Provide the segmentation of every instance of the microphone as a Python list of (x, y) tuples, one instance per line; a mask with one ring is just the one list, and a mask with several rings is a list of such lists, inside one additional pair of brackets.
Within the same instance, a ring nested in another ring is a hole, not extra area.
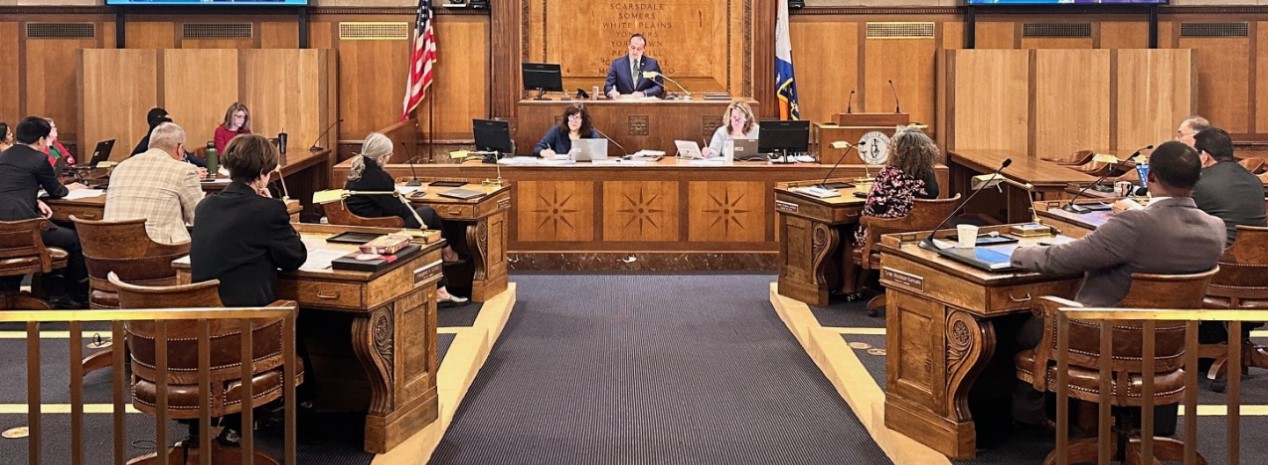
[[(411, 187), (416, 187), (421, 185), (420, 181), (419, 181), (415, 170), (414, 163), (417, 157), (416, 156), (412, 156), (406, 161), (411, 170), (412, 179), (404, 185)], [(405, 142), (401, 141), (400, 144), (403, 149), (407, 149)], [(413, 155), (412, 153), (409, 154)]]
[(289, 193), (287, 187), (285, 183), (283, 174), (281, 170), (281, 165), (278, 166), (273, 169), (278, 175), (281, 186), (283, 191), (283, 195), (282, 200), (285, 201), (289, 199)]
[(641, 74), (643, 78), (651, 80), (657, 77), (660, 77), (673, 83), (685, 94), (689, 100), (692, 94), (692, 93), (685, 88), (685, 87), (675, 80), (659, 72), (653, 71), (643, 71)]
[(850, 92), (849, 97), (847, 104), (847, 114), (852, 114), (852, 100), (854, 93), (855, 95), (855, 90), (852, 89)]
[(991, 184), (990, 181), (995, 179), (1006, 168), (1012, 164), (1011, 157), (1003, 161), (998, 169), (994, 171), (988, 180), (983, 185), (976, 189), (965, 199), (940, 223), (936, 226), (921, 243), (934, 249), (940, 249), (933, 241), (935, 235), (938, 230), (954, 217), (957, 212), (962, 208), (987, 186)]
[[(1103, 161), (1110, 164), (1110, 168), (1101, 176), (1095, 181), (1082, 189), (1067, 202), (1061, 209), (1070, 213), (1081, 214), (1086, 214), (1092, 210), (1079, 205), (1075, 205), (1074, 201), (1084, 194), (1085, 192), (1093, 186), (1098, 185), (1110, 175), (1114, 172), (1114, 168), (1120, 161), (1111, 155), (1097, 155), (1092, 159), (1098, 161)], [(1102, 157), (1107, 157), (1112, 158), (1112, 161), (1104, 158)]]
[(825, 176), (824, 180), (818, 186), (824, 189), (836, 190), (828, 187), (826, 184), (832, 173), (836, 169), (846, 156), (855, 146), (846, 142), (832, 143), (834, 148), (839, 148), (839, 144), (846, 144), (846, 148), (836, 162)]
[(895, 113), (901, 113), (898, 96), (892, 80), (888, 80), (888, 83), (891, 88), (891, 92), (893, 95), (895, 102)]
[(1133, 159), (1141, 154), (1144, 150), (1152, 150), (1154, 147), (1153, 143), (1146, 146), (1136, 150), (1128, 157), (1125, 159), (1129, 160)]
[(329, 125), (319, 136), (310, 147), (310, 152), (318, 152), (324, 149), (318, 145), (320, 142), (327, 134), (330, 130), (343, 121), (343, 119), (341, 118), (335, 122)]
[(629, 155), (628, 150), (623, 146), (617, 142), (613, 139), (609, 137), (597, 128), (592, 128), (592, 130), (600, 135), (604, 138), (616, 145), (620, 148), (625, 155)]

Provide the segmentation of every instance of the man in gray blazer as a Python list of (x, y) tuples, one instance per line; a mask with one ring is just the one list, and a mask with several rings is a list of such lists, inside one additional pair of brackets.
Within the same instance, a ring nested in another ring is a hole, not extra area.
[[(1191, 196), (1201, 172), (1201, 162), (1195, 150), (1181, 142), (1169, 141), (1158, 146), (1151, 156), (1148, 187), (1153, 200), (1147, 208), (1120, 212), (1083, 239), (1049, 247), (1020, 247), (1012, 255), (1012, 264), (1019, 269), (1057, 275), (1085, 274), (1075, 300), (1087, 306), (1113, 306), (1125, 297), (1131, 285), (1131, 273), (1185, 274), (1203, 272), (1214, 268), (1224, 249), (1225, 229), (1223, 221), (1199, 210)], [(1044, 416), (1044, 393), (1035, 391), (1029, 383), (1019, 383), (1013, 394), (1013, 419), (1023, 425), (1050, 427), (1052, 422)], [(1017, 339), (1020, 347), (1035, 347), (1042, 341), (1043, 321), (1032, 316), (1020, 329)]]

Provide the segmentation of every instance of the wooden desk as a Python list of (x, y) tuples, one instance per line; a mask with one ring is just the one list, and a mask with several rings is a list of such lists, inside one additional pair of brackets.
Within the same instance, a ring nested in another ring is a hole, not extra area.
[[(867, 192), (871, 186), (866, 184), (839, 190), (840, 196), (822, 199), (795, 191), (793, 187), (818, 184), (819, 180), (806, 182), (778, 183), (775, 189), (775, 211), (779, 213), (779, 230), (780, 238), (778, 293), (817, 306), (826, 306), (831, 289), (842, 289), (846, 292), (854, 292), (857, 270), (852, 258), (854, 242), (850, 229), (844, 226), (857, 224), (866, 199), (853, 196), (854, 192)], [(835, 179), (841, 182), (852, 182), (847, 179)]]
[[(709, 101), (699, 99), (690, 101), (651, 99), (647, 100), (584, 100), (564, 101), (552, 100), (540, 101), (527, 99), (519, 101), (514, 138), (517, 154), (530, 155), (534, 146), (552, 126), (557, 126), (565, 109), (574, 103), (583, 103), (590, 114), (595, 127), (624, 147), (624, 152), (630, 153), (642, 149), (665, 150), (670, 156), (675, 153), (674, 140), (690, 140), (706, 144), (718, 127), (722, 126), (723, 113), (733, 100)], [(734, 100), (747, 102), (755, 114), (759, 114), (757, 101), (742, 98)], [(619, 147), (611, 146), (611, 154), (623, 152)]]
[(966, 213), (984, 214), (1011, 223), (1024, 222), (1030, 220), (1029, 207), (1034, 200), (1057, 200), (1068, 197), (1064, 192), (1068, 184), (1073, 182), (1090, 183), (1097, 178), (1067, 167), (1035, 157), (999, 150), (961, 150), (948, 153), (948, 165), (950, 172), (951, 192), (971, 192), (970, 181), (973, 175), (992, 173), (1000, 167), (1005, 159), (1012, 159), (1012, 163), (1000, 175), (1019, 182), (1035, 185), (1033, 200), (1025, 190), (1002, 183), (1003, 193), (983, 192), (964, 208)]
[[(640, 166), (601, 166), (582, 163), (572, 166), (501, 166), (500, 175), (511, 182), (513, 193), (509, 215), (508, 248), (511, 270), (645, 270), (668, 271), (709, 270), (775, 270), (779, 247), (774, 190), (776, 183), (821, 179), (831, 170), (831, 165), (807, 164), (772, 165), (764, 162), (737, 162), (732, 166), (696, 166), (670, 158)], [(498, 178), (499, 166), (474, 160), (459, 164), (416, 165), (419, 177), (476, 180)], [(845, 179), (877, 171), (858, 165), (841, 165), (834, 174)], [(409, 164), (390, 164), (385, 167), (396, 179), (410, 176)], [(351, 162), (346, 160), (335, 167), (335, 179), (345, 179)], [(946, 167), (935, 168), (940, 186), (946, 186)]]
[[(1033, 204), (1037, 216), (1041, 219), (1043, 223), (1057, 228), (1065, 235), (1076, 238), (1082, 238), (1113, 217), (1114, 213), (1110, 210), (1093, 211), (1083, 214), (1070, 213), (1062, 209), (1067, 201), (1040, 201)], [(1093, 199), (1079, 199), (1074, 202), (1077, 204), (1111, 203), (1118, 198), (1109, 197)]]
[[(72, 200), (60, 199), (41, 199), (49, 206), (53, 213), (51, 220), (58, 222), (71, 223), (70, 216), (74, 215), (78, 218), (88, 220), (101, 220), (104, 216), (104, 209), (107, 196), (106, 194), (95, 197)], [(286, 199), (287, 210), (291, 217), (291, 222), (298, 222), (303, 209), (299, 200), (295, 199)]]
[[(377, 272), (338, 271), (329, 269), (281, 273), (276, 290), (276, 298), (297, 301), (301, 308), (298, 325), (311, 361), (306, 369), (316, 395), (315, 408), (327, 411), (357, 411), (366, 413), (364, 447), (367, 452), (384, 453), (438, 419), (436, 380), (438, 361), (436, 285), (442, 274), (440, 252), (445, 244), (438, 232), (430, 231), (416, 242), (425, 244), (421, 252)], [(294, 224), (312, 253), (317, 247), (354, 252), (356, 245), (325, 243), (324, 238), (345, 231), (390, 233), (398, 230), (387, 228), (362, 228), (326, 225)], [(188, 283), (190, 279), (188, 259), (174, 261), (180, 282)]]
[[(463, 189), (485, 192), (484, 196), (467, 200), (445, 197), (438, 194), (455, 188), (451, 187), (425, 186), (429, 180), (424, 180), (423, 184), (426, 188), (426, 193), (423, 197), (409, 196), (410, 203), (430, 206), (447, 222), (446, 229), (455, 222), (465, 236), (465, 244), (450, 244), (456, 248), (465, 248), (472, 258), (470, 275), (471, 299), (476, 302), (483, 302), (505, 290), (508, 284), (507, 243), (509, 224), (509, 213), (512, 203), (510, 182), (503, 186), (475, 184), (462, 185)], [(450, 287), (463, 287), (465, 279), (456, 279), (454, 266), (445, 272), (450, 279)]]
[[(970, 392), (992, 358), (997, 344), (996, 323), (1001, 317), (1028, 312), (1033, 299), (1043, 295), (1073, 296), (1079, 283), (1078, 277), (1053, 278), (1035, 273), (993, 273), (979, 270), (941, 257), (917, 246), (927, 233), (883, 235), (880, 247), (882, 254), (881, 282), (886, 289), (887, 306), (886, 327), (887, 338), (885, 421), (886, 426), (953, 458), (970, 459), (975, 457), (977, 440), (973, 413), (969, 403)], [(1048, 237), (1021, 238), (1022, 245), (1032, 245), (1041, 240), (1052, 240)], [(1013, 372), (1009, 368), (999, 382), (1011, 386)], [(1009, 389), (1004, 389), (1004, 397), (991, 408), (1005, 408)], [(999, 357), (1011, 368), (1012, 353), (1002, 353)], [(1007, 227), (1001, 226), (982, 230), (1007, 232)], [(955, 231), (943, 231), (939, 236), (949, 236)]]

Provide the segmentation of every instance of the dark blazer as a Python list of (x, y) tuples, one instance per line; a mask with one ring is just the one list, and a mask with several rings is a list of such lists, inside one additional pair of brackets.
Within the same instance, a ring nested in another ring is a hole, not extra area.
[[(639, 76), (635, 82), (635, 76), (631, 76), (629, 55), (625, 55), (613, 61), (609, 69), (603, 91), (606, 95), (613, 87), (621, 94), (631, 94), (637, 91), (641, 91), (648, 96), (659, 96), (663, 91), (663, 79), (659, 76), (653, 79), (646, 79)], [(658, 62), (651, 57), (643, 56), (640, 63), (642, 71), (652, 71), (661, 72)]]
[[(533, 156), (541, 156), (541, 151), (549, 148), (559, 154), (567, 154), (571, 149), (571, 140), (567, 132), (563, 130), (558, 126), (553, 126), (534, 147), (533, 152)], [(590, 135), (583, 135), (583, 138), (599, 138), (600, 136), (596, 130), (592, 129)]]
[(1225, 228), (1222, 221), (1198, 209), (1191, 197), (1179, 197), (1157, 200), (1144, 209), (1125, 211), (1117, 214), (1083, 239), (1049, 247), (1020, 247), (1012, 253), (1012, 264), (1019, 268), (1054, 275), (1069, 275), (1084, 273), (1084, 279), (1075, 300), (1087, 306), (1110, 306), (1118, 304), (1130, 289), (1132, 272), (1171, 274), (1182, 274), (1203, 272), (1214, 268), (1224, 249)]
[(15, 221), (41, 217), (37, 203), (37, 192), (42, 187), (50, 198), (60, 198), (67, 195), (68, 189), (59, 183), (47, 155), (24, 144), (17, 144), (0, 154), (0, 221)]
[(1226, 228), (1227, 238), (1226, 246), (1231, 246), (1236, 234), (1236, 225), (1266, 226), (1264, 192), (1262, 181), (1234, 160), (1219, 162), (1202, 170), (1201, 178), (1193, 190), (1192, 196), (1199, 209), (1223, 220)]
[(278, 278), (278, 269), (289, 271), (298, 269), (307, 259), (307, 251), (299, 235), (290, 224), (285, 205), (280, 201), (259, 196), (250, 186), (240, 182), (233, 182), (218, 195), (206, 197), (196, 208), (196, 221), (192, 231), (190, 256), (193, 283), (215, 279), (220, 279), (219, 295), (226, 306), (264, 306), (274, 301), (274, 288)]
[[(409, 207), (397, 197), (389, 195), (355, 195), (346, 198), (346, 204), (349, 211), (359, 216), (370, 218), (394, 216), (403, 218), (406, 228), (420, 228), (420, 225)], [(345, 190), (375, 192), (393, 192), (395, 188), (395, 182), (391, 175), (384, 170), (375, 161), (365, 158), (365, 168), (360, 179), (346, 181)]]

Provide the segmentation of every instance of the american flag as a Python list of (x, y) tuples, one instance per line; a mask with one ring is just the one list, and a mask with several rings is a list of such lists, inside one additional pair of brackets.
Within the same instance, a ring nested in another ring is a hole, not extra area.
[(432, 0), (419, 0), (416, 18), (416, 26), (414, 44), (411, 56), (403, 112), (401, 116), (402, 121), (408, 119), (409, 113), (417, 107), (424, 98), (427, 90), (433, 80), (433, 67), (436, 60), (436, 53), (437, 49), (432, 21)]

